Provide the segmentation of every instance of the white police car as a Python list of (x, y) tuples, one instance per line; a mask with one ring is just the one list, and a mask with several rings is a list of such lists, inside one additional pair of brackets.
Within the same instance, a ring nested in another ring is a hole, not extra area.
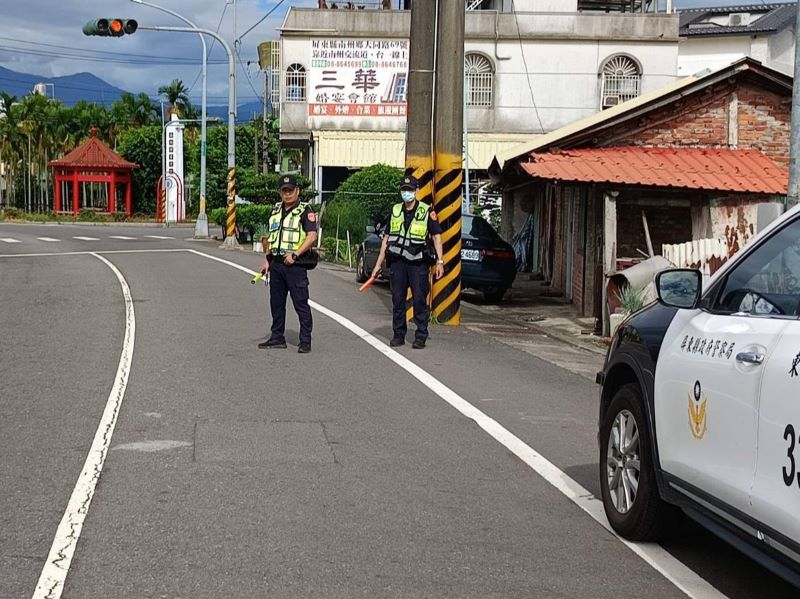
[(602, 385), (599, 422), (600, 474), (603, 504), (611, 526), (622, 536), (632, 540), (657, 540), (682, 511), (772, 570), (800, 587), (800, 206), (780, 217), (720, 269), (704, 287), (699, 271), (682, 269), (660, 272), (656, 282), (659, 300), (628, 318), (616, 332), (598, 382)]

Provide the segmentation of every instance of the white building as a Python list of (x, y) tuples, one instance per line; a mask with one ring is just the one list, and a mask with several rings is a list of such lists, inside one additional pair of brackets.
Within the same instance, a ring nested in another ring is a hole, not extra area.
[(789, 75), (793, 75), (795, 26), (797, 3), (753, 3), (745, 5), (685, 10), (680, 10), (680, 36), (678, 72), (681, 76), (688, 76), (706, 69), (717, 70), (746, 56), (756, 59), (764, 65)]
[[(465, 47), (468, 150), (471, 179), (480, 178), (496, 154), (608, 107), (676, 80), (678, 59), (678, 16), (670, 10), (671, 2), (648, 2), (656, 8), (642, 9), (640, 0), (515, 0), (513, 13), (510, 0), (467, 0)], [(410, 11), (374, 9), (381, 4), (365, 2), (364, 10), (342, 10), (346, 3), (338, 1), (339, 9), (290, 9), (280, 30), (280, 109), (282, 146), (300, 149), (304, 154), (303, 169), (321, 192), (333, 192), (350, 171), (380, 162), (403, 167), (410, 18)]]

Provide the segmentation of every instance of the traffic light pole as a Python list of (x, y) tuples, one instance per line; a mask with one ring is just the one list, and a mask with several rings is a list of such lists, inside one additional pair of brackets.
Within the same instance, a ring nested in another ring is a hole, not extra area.
[[(206, 191), (207, 169), (206, 165), (207, 145), (207, 46), (203, 33), (197, 33), (202, 45), (202, 80), (201, 103), (201, 147), (200, 170), (200, 205), (195, 230), (195, 238), (208, 238), (209, 234), (206, 210), (206, 202), (207, 198)], [(174, 16), (196, 30), (198, 29), (197, 25), (185, 17), (170, 9), (142, 0), (131, 0), (131, 2), (153, 8)]]
[(221, 247), (227, 249), (238, 249), (239, 245), (235, 237), (236, 214), (235, 202), (236, 192), (235, 145), (235, 119), (236, 115), (235, 96), (235, 64), (233, 52), (227, 42), (215, 32), (206, 29), (164, 26), (138, 26), (142, 30), (203, 34), (214, 38), (222, 45), (228, 55), (229, 71), (228, 116), (227, 159), (227, 204), (226, 227), (226, 238)]

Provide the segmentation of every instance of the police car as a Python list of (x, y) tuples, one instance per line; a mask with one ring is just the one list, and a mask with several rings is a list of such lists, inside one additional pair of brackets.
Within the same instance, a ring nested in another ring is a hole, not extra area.
[(598, 439), (600, 448), (599, 464), (602, 501), (612, 529), (629, 540), (658, 540), (682, 512), (796, 585), (800, 585), (800, 206), (778, 218), (705, 283), (699, 270), (679, 269), (660, 272), (655, 281), (659, 299), (631, 316), (615, 332), (603, 370), (597, 374), (601, 389)]

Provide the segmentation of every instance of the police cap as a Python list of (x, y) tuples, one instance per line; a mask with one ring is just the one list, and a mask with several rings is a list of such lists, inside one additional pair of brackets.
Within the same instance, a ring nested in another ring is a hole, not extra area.
[(410, 175), (403, 176), (400, 186), (400, 190), (414, 190), (418, 189), (419, 185), (418, 181), (415, 177)]

